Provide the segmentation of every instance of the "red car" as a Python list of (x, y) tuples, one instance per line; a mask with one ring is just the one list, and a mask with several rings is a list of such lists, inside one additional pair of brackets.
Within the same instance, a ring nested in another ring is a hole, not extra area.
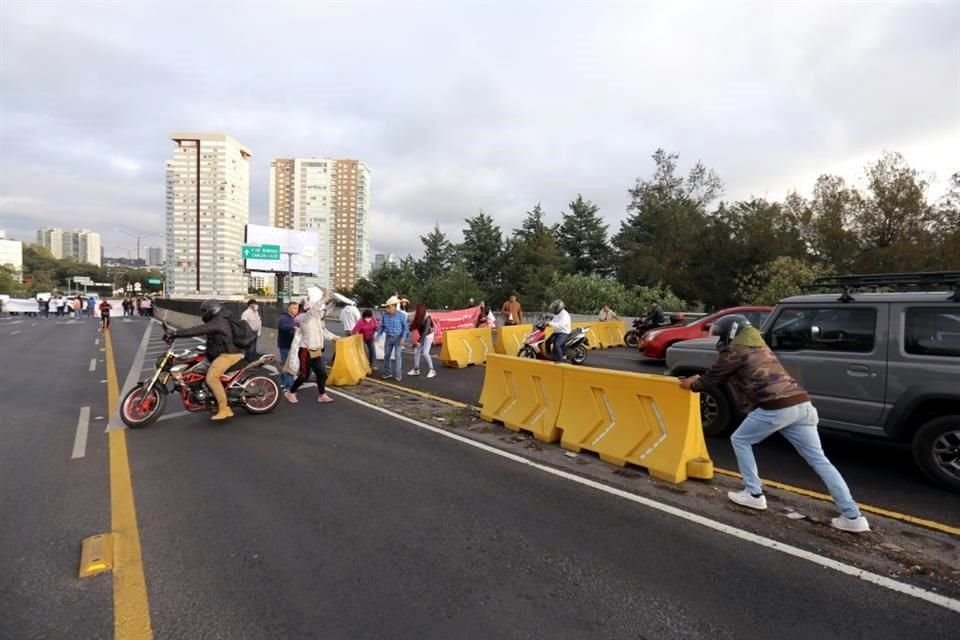
[(665, 359), (667, 350), (672, 344), (686, 340), (708, 337), (712, 323), (726, 316), (736, 314), (744, 315), (753, 325), (759, 328), (763, 323), (773, 308), (768, 306), (744, 306), (726, 309), (704, 317), (686, 325), (678, 326), (668, 326), (647, 331), (642, 337), (639, 343), (638, 348), (641, 354), (649, 358), (659, 360)]

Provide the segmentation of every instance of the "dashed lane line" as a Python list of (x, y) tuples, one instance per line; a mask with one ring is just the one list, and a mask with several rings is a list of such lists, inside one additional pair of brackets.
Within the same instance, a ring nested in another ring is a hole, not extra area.
[(89, 370), (90, 372), (94, 372), (96, 369), (97, 359), (95, 358), (90, 359)]
[(85, 457), (86, 448), (88, 436), (88, 431), (90, 415), (90, 406), (80, 408), (80, 410), (75, 438), (72, 452), (71, 459), (77, 459)]

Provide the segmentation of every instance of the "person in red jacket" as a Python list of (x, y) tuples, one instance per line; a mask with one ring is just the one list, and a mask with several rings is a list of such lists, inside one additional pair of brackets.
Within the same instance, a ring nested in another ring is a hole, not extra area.
[(375, 347), (375, 333), (378, 327), (378, 324), (372, 310), (366, 308), (362, 313), (361, 319), (353, 326), (352, 333), (361, 335), (363, 339), (371, 369), (376, 369), (374, 365), (376, 352)]
[(100, 329), (104, 331), (109, 330), (110, 326), (110, 314), (112, 307), (108, 300), (104, 299), (100, 302), (99, 308), (101, 319)]

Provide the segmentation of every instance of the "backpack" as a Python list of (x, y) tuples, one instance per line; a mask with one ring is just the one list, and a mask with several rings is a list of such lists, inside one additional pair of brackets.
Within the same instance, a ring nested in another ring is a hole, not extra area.
[(255, 342), (258, 337), (256, 333), (245, 320), (230, 317), (229, 322), (231, 326), (233, 337), (233, 343), (237, 348), (245, 349)]

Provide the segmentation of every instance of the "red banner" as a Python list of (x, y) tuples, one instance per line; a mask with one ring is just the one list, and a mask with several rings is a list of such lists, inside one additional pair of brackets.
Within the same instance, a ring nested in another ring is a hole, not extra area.
[(480, 312), (480, 307), (476, 306), (471, 308), (451, 311), (430, 311), (429, 314), (433, 319), (434, 323), (434, 344), (442, 344), (443, 334), (446, 330), (465, 329), (474, 328)]

